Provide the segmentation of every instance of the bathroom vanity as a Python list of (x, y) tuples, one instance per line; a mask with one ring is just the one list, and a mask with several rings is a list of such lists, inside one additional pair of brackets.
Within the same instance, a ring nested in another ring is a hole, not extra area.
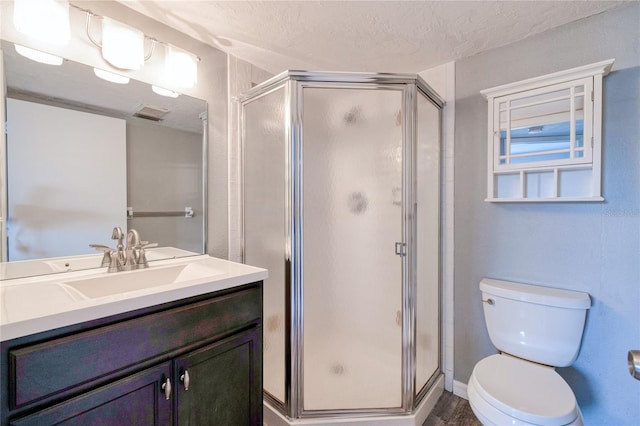
[[(262, 425), (262, 282), (268, 274), (265, 270), (205, 256), (160, 261), (149, 269), (108, 274), (103, 270), (2, 281), (0, 387), (0, 425), (103, 424), (134, 424), (138, 425), (201, 424)], [(45, 295), (54, 305), (43, 309), (37, 298)], [(24, 300), (28, 294), (34, 294), (35, 303)], [(124, 281), (126, 288), (117, 286)]]

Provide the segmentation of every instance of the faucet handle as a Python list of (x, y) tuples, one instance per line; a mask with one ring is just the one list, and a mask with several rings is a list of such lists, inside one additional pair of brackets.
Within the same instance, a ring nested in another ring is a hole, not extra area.
[(119, 272), (123, 270), (123, 263), (117, 251), (112, 249), (109, 253), (110, 260), (109, 267), (107, 271), (108, 272), (110, 273), (115, 272)]
[(139, 266), (139, 268), (147, 268), (148, 266), (148, 261), (146, 257), (146, 253), (145, 249), (148, 248), (157, 247), (159, 243), (150, 243), (147, 241), (143, 241), (136, 247), (138, 250), (138, 257), (137, 262)]
[(113, 250), (109, 247), (104, 245), (94, 244), (89, 244), (90, 247), (95, 249), (104, 253), (101, 263), (101, 267), (108, 266), (110, 266), (111, 261), (110, 252)]

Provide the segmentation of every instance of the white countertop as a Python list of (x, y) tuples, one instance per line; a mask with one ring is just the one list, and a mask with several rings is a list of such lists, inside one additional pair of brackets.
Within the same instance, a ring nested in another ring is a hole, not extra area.
[[(226, 289), (266, 279), (268, 275), (267, 270), (211, 257), (207, 255), (157, 261), (148, 269), (125, 272), (107, 273), (105, 268), (34, 277), (0, 281), (0, 342), (32, 334), (177, 300)], [(190, 265), (189, 273), (182, 272), (180, 281), (143, 288), (119, 291), (113, 294), (91, 296), (89, 292), (79, 293), (75, 288), (89, 288), (95, 281), (98, 294), (102, 290), (99, 286), (104, 286), (106, 281), (118, 278), (124, 283), (135, 282), (145, 274), (182, 271), (186, 265)], [(203, 274), (193, 273), (204, 269), (210, 272)]]

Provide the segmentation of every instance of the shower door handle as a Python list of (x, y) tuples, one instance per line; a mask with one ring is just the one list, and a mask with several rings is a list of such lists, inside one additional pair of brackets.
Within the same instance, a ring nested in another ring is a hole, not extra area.
[(401, 242), (396, 242), (395, 245), (395, 254), (399, 256), (404, 257), (406, 254), (405, 250), (406, 246), (407, 245)]

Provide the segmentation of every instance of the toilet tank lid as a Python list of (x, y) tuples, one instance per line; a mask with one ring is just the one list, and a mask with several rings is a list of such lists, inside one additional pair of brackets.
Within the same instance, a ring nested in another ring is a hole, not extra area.
[(591, 301), (590, 297), (587, 293), (581, 292), (513, 282), (485, 278), (480, 281), (480, 290), (485, 293), (500, 297), (526, 302), (563, 308), (582, 309), (589, 309), (591, 305)]

